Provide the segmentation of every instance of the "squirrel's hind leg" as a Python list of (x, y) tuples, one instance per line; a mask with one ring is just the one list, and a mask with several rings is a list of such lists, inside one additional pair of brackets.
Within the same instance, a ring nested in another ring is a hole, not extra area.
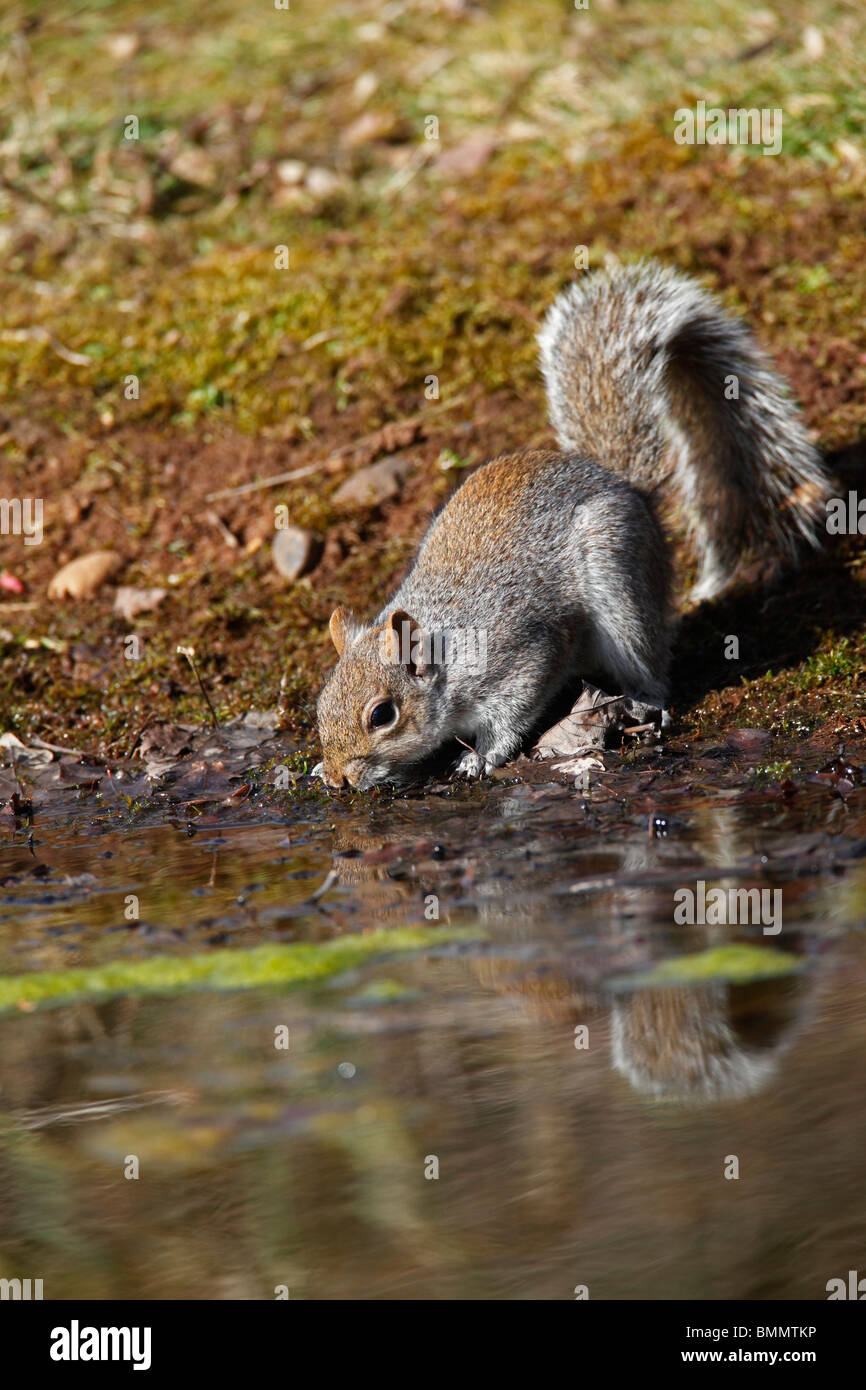
[(662, 710), (666, 704), (672, 630), (670, 615), (670, 569), (667, 545), (651, 507), (638, 491), (620, 488), (594, 499), (578, 511), (575, 541), (576, 584), (586, 625), (581, 662), (583, 675), (591, 671), (604, 679), (605, 687), (647, 707)]

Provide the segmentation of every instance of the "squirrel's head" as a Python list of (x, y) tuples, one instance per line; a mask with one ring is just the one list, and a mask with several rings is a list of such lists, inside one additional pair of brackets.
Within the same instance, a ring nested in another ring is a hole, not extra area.
[(383, 624), (366, 629), (339, 607), (330, 617), (330, 633), (340, 659), (318, 699), (317, 714), (324, 759), (316, 769), (329, 787), (366, 789), (383, 782), (404, 783), (411, 780), (413, 767), (428, 758), (443, 740), (440, 717), (442, 668), (425, 656), (425, 635), (417, 623), (403, 610), (394, 610)]

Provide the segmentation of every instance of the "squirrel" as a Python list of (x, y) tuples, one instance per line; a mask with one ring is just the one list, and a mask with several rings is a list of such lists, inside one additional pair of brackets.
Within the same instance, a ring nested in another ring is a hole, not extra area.
[(589, 274), (562, 291), (549, 309), (537, 339), (558, 451), (534, 449), (498, 457), (471, 473), (432, 521), (410, 573), (370, 627), (338, 607), (328, 625), (339, 659), (317, 702), (323, 760), (315, 770), (330, 788), (406, 785), (434, 752), (463, 747), (454, 771), (473, 778), (511, 760), (557, 701), (580, 693), (587, 676), (630, 700), (639, 719), (650, 710), (656, 719), (666, 706), (674, 620), (670, 550), (655, 505), (664, 484), (684, 517), (699, 569), (691, 600), (715, 600), (735, 582), (744, 553), (794, 563), (806, 546), (816, 545), (832, 483), (785, 385), (744, 324), (728, 315), (715, 297), (684, 273), (651, 261)]

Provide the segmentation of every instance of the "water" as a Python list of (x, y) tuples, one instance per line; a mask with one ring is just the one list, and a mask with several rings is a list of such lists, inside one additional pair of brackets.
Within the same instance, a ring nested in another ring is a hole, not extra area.
[[(5, 816), (0, 852), (0, 956), (21, 995), (0, 1017), (0, 1277), (43, 1278), (45, 1298), (294, 1298), (569, 1299), (580, 1285), (594, 1298), (825, 1298), (827, 1280), (866, 1268), (866, 1110), (863, 907), (866, 902), (866, 788), (809, 779), (822, 760), (806, 761), (787, 789), (752, 776), (749, 752), (734, 747), (648, 750), (613, 765), (589, 797), (555, 782), (543, 767), (473, 788), (435, 786), (412, 796), (325, 796), (301, 777), (288, 793), (267, 791), (269, 746), (181, 764), (151, 793), (134, 769), (129, 802), (123, 779), (82, 790), (36, 789), (34, 822)], [(183, 979), (183, 963), (275, 946), (340, 943), (351, 937), (373, 943), (370, 956), (303, 984), (224, 989)], [(676, 925), (673, 893), (700, 882), (780, 890), (783, 927)], [(113, 988), (107, 967), (176, 962), (176, 989)], [(682, 957), (711, 961), (710, 977), (647, 986), (647, 971)], [(438, 935), (421, 949), (388, 952), (374, 933), (408, 928)], [(35, 977), (59, 981), (56, 999), (33, 1006), (26, 987)], [(75, 986), (80, 968), (102, 970), (97, 990)], [(245, 782), (240, 762), (259, 767)]]

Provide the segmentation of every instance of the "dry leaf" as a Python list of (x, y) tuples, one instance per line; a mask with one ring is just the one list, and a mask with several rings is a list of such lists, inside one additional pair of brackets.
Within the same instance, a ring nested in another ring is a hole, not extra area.
[(54, 757), (50, 749), (27, 747), (13, 732), (4, 732), (0, 737), (0, 759), (13, 765), (30, 764), (43, 764), (50, 763)]
[(357, 471), (338, 488), (332, 500), (335, 507), (356, 508), (375, 507), (399, 494), (401, 484), (411, 466), (411, 461), (401, 452), (381, 460), (375, 464)]
[(199, 187), (210, 188), (216, 184), (218, 175), (216, 166), (208, 154), (198, 146), (185, 146), (171, 160), (169, 166), (171, 172), (177, 178)]
[(806, 58), (810, 61), (816, 61), (824, 55), (825, 45), (823, 34), (817, 26), (811, 24), (806, 26), (803, 32), (803, 47)]
[(140, 589), (135, 587), (119, 586), (116, 592), (113, 610), (114, 614), (129, 622), (140, 614), (151, 611), (157, 607), (166, 596), (168, 591), (163, 588)]
[(479, 173), (490, 160), (497, 147), (497, 139), (486, 132), (481, 131), (468, 136), (458, 144), (443, 150), (436, 162), (436, 168), (439, 173), (454, 177), (471, 177)]
[(616, 723), (622, 712), (622, 700), (607, 696), (595, 686), (585, 683), (581, 693), (568, 714), (539, 738), (534, 751), (539, 758), (585, 754), (591, 749), (604, 747), (606, 730)]
[(120, 556), (110, 551), (98, 551), (79, 557), (65, 565), (55, 574), (48, 587), (48, 597), (54, 599), (69, 597), (76, 599), (88, 597), (95, 593), (109, 576), (115, 572), (122, 564)]

